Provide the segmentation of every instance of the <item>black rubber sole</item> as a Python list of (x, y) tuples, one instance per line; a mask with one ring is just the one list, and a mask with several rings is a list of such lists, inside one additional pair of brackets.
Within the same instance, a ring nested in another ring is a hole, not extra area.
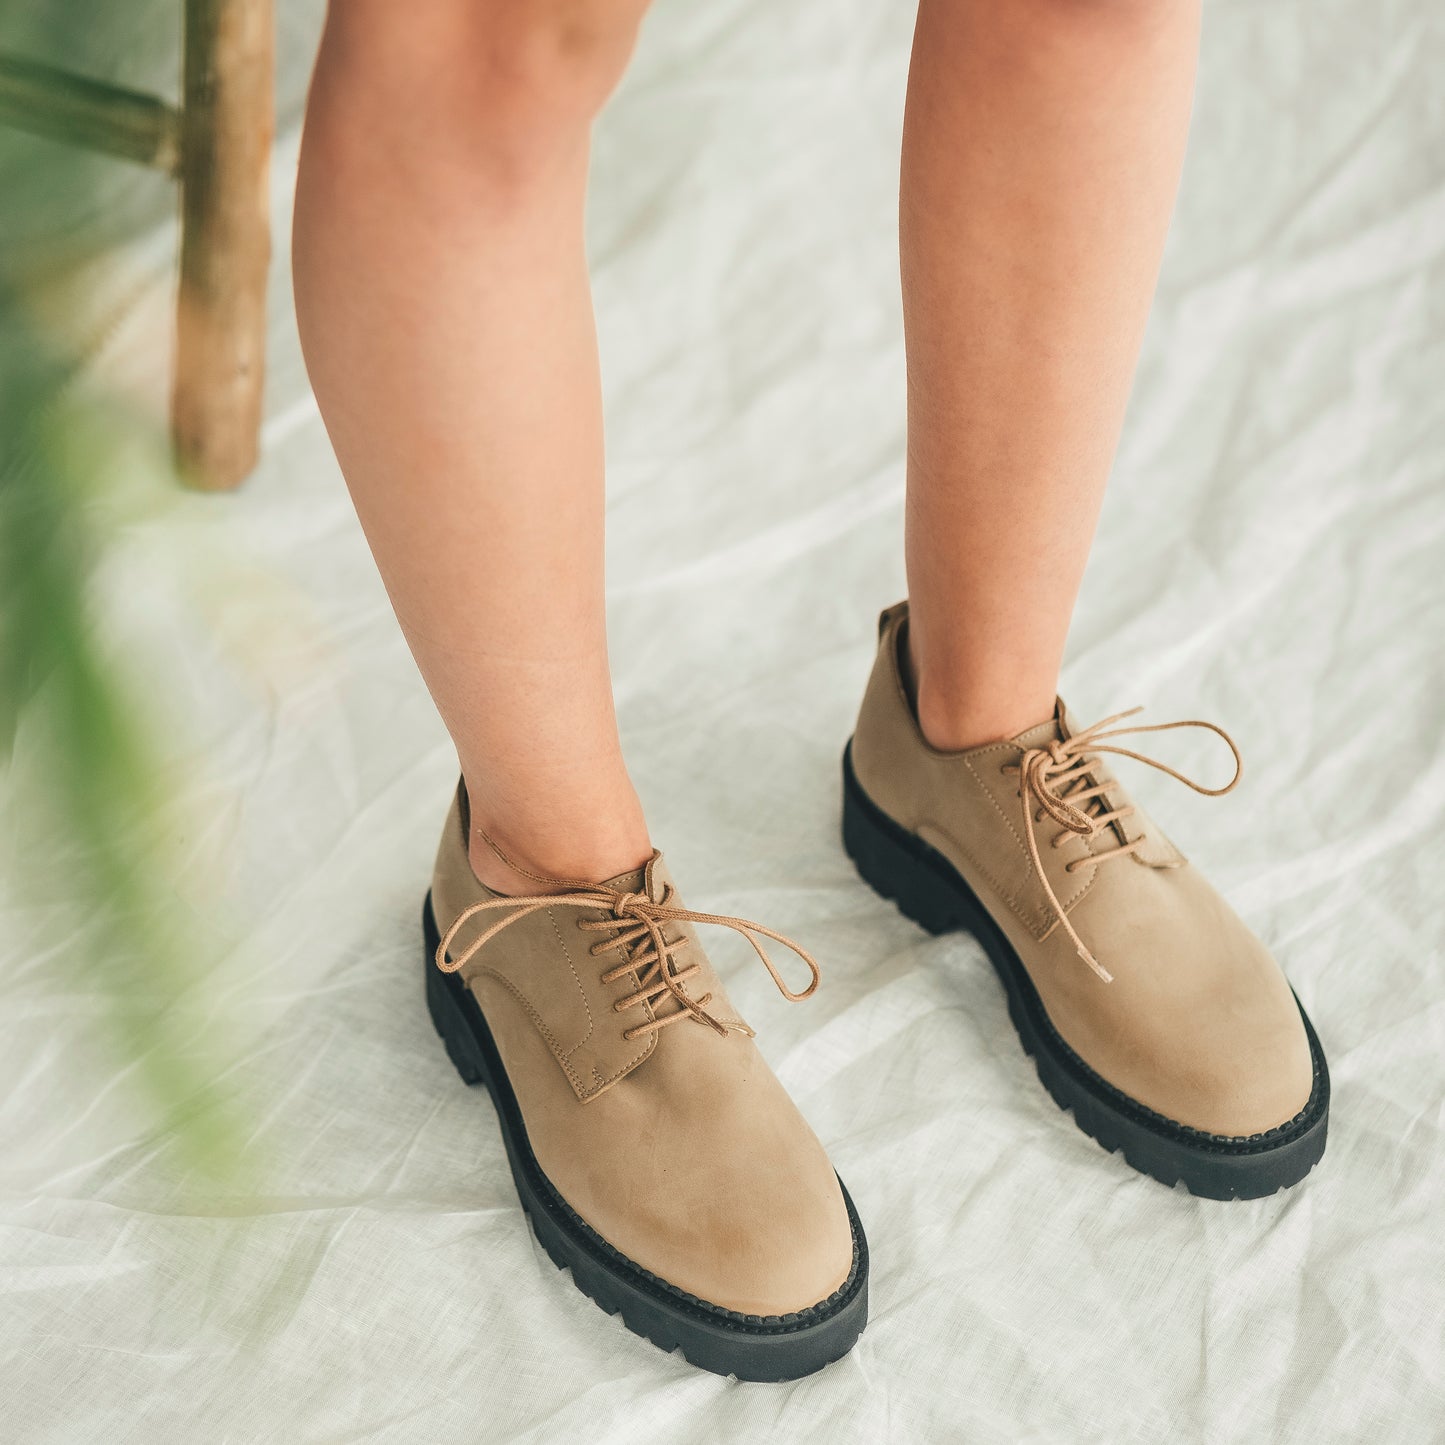
[(862, 1227), (845, 1187), (843, 1193), (853, 1235), (854, 1258), (848, 1278), (832, 1296), (807, 1310), (780, 1316), (747, 1316), (700, 1300), (657, 1277), (616, 1250), (571, 1209), (535, 1159), (516, 1098), (477, 1000), (456, 974), (443, 973), (434, 963), (439, 937), (428, 893), (423, 912), (425, 987), (429, 1014), (451, 1060), (465, 1084), (485, 1084), (494, 1102), (515, 1186), (536, 1236), (558, 1268), (571, 1268), (575, 1285), (609, 1314), (620, 1314), (628, 1329), (666, 1351), (680, 1349), (689, 1363), (711, 1372), (750, 1381), (776, 1382), (807, 1376), (846, 1354), (860, 1336), (867, 1319), (868, 1252)]
[(1170, 1121), (1116, 1089), (1086, 1064), (1055, 1031), (1024, 965), (996, 922), (949, 860), (883, 812), (865, 793), (853, 772), (850, 742), (844, 753), (843, 842), (863, 879), (904, 914), (935, 935), (965, 929), (979, 940), (1005, 988), (1011, 1020), (1046, 1089), (1061, 1108), (1072, 1112), (1078, 1127), (1109, 1151), (1121, 1151), (1131, 1167), (1171, 1186), (1180, 1181), (1195, 1195), (1222, 1200), (1265, 1197), (1299, 1182), (1322, 1157), (1326, 1141), (1330, 1085), (1325, 1058), (1308, 1016), (1300, 1009), (1312, 1056), (1314, 1080), (1310, 1098), (1297, 1117), (1264, 1134), (1239, 1139), (1212, 1135)]

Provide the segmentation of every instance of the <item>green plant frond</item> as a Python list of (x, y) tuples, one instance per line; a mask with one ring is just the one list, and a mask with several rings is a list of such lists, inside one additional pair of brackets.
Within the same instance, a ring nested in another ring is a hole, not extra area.
[(17, 737), (26, 729), (24, 793), (32, 800), (34, 840), (16, 861), (21, 872), (46, 857), (63, 859), (72, 885), (73, 934), (88, 968), (67, 971), (63, 987), (92, 989), (105, 999), (113, 1046), (135, 1071), (181, 1163), (216, 1177), (235, 1178), (240, 1133), (234, 1105), (220, 1090), (212, 1066), (191, 1049), (182, 1006), (198, 983), (182, 919), (196, 914), (177, 893), (175, 866), (158, 823), (169, 802), (145, 731), (130, 703), (120, 663), (107, 657), (88, 612), (88, 587), (107, 540), (101, 525), (105, 489), (120, 484), (119, 463), (133, 467), (137, 455), (160, 455), (159, 448), (135, 445), (144, 424), (104, 399), (69, 395), (63, 366), (35, 332), (15, 294), (0, 291), (0, 415), (7, 419), (0, 449), (0, 766), (17, 767)]

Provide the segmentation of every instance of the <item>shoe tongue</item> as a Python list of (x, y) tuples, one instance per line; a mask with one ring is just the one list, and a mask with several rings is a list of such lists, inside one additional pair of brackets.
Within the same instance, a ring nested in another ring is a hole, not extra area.
[(1056, 699), (1055, 710), (1050, 718), (1014, 736), (1013, 743), (1025, 750), (1046, 745), (1051, 741), (1067, 739), (1074, 732), (1072, 721), (1062, 699)]
[(611, 877), (603, 882), (603, 886), (621, 892), (640, 893), (655, 901), (660, 901), (665, 885), (672, 881), (660, 853), (655, 852), (647, 864)]

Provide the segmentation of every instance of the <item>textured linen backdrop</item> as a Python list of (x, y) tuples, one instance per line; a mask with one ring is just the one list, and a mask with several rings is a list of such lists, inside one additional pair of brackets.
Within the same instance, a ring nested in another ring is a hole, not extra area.
[[(129, 527), (108, 571), (110, 644), (133, 657), (165, 726), (166, 757), (197, 810), (184, 884), (213, 880), (226, 903), (200, 921), (217, 1039), (250, 1112), (260, 1199), (180, 1188), (99, 1040), (89, 958), (67, 962), (45, 901), (10, 890), (1, 909), (0, 1434), (16, 1442), (375, 1441), (1420, 1441), (1445, 1438), (1445, 1006), (1439, 849), (1445, 833), (1441, 587), (1445, 462), (1445, 27), (1434, 3), (1279, 0), (1209, 4), (1196, 126), (1155, 316), (1068, 657), (1064, 693), (1085, 720), (1143, 701), (1150, 721), (1203, 715), (1233, 730), (1247, 758), (1242, 790), (1211, 802), (1122, 763), (1129, 782), (1279, 953), (1328, 1048), (1336, 1084), (1331, 1142), (1321, 1169), (1285, 1196), (1226, 1207), (1165, 1189), (1105, 1155), (1048, 1101), (1019, 1047), (983, 953), (966, 937), (928, 939), (858, 881), (838, 842), (838, 762), (872, 653), (875, 611), (902, 594), (903, 360), (896, 277), (895, 176), (911, 15), (892, 0), (663, 0), (597, 140), (590, 228), (606, 375), (610, 458), (610, 611), (621, 727), (654, 830), (693, 905), (759, 918), (806, 941), (826, 971), (816, 1000), (790, 1008), (730, 938), (708, 939), (765, 1051), (830, 1149), (864, 1216), (873, 1249), (872, 1320), (856, 1352), (819, 1376), (785, 1386), (737, 1385), (656, 1352), (595, 1309), (550, 1265), (523, 1225), (489, 1103), (457, 1082), (421, 1006), (418, 912), (455, 762), (395, 626), (310, 397), (295, 341), (285, 257), (300, 98), (320, 15), (317, 0), (287, 0), (276, 182), (278, 225), (265, 459), (235, 497), (189, 497)], [(160, 218), (105, 256), (86, 294), (97, 370), (159, 406), (165, 394), (174, 230)], [(1206, 771), (1223, 762), (1182, 740), (1175, 755)]]

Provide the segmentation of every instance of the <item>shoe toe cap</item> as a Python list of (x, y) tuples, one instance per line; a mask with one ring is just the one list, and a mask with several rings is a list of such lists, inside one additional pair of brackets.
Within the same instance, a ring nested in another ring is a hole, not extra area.
[(1315, 1089), (1315, 1060), (1298, 1007), (1286, 988), (1278, 1001), (1256, 1001), (1253, 1009), (1225, 1019), (1202, 1007), (1190, 1018), (1182, 1014), (1152, 1029), (1133, 1031), (1128, 1047), (1116, 1048), (1100, 1071), (1111, 1084), (1153, 1112), (1188, 1129), (1220, 1138), (1239, 1139), (1265, 1134), (1289, 1123), (1307, 1107)]
[(798, 1170), (784, 1180), (719, 1174), (706, 1204), (682, 1216), (663, 1210), (638, 1229), (647, 1212), (642, 1206), (630, 1209), (626, 1226), (634, 1238), (628, 1255), (665, 1281), (712, 1305), (742, 1314), (770, 1317), (805, 1311), (828, 1299), (850, 1279), (857, 1254), (852, 1225), (837, 1178), (828, 1167), (825, 1175), (816, 1170)]
[(1169, 1107), (1159, 1111), (1189, 1128), (1223, 1138), (1249, 1138), (1275, 1130), (1295, 1119), (1307, 1106), (1315, 1089), (1313, 1059), (1303, 1028), (1298, 1023), (1289, 1037), (1277, 1033), (1269, 1040), (1245, 1040), (1233, 1049), (1193, 1057), (1175, 1058), (1169, 1081)]

